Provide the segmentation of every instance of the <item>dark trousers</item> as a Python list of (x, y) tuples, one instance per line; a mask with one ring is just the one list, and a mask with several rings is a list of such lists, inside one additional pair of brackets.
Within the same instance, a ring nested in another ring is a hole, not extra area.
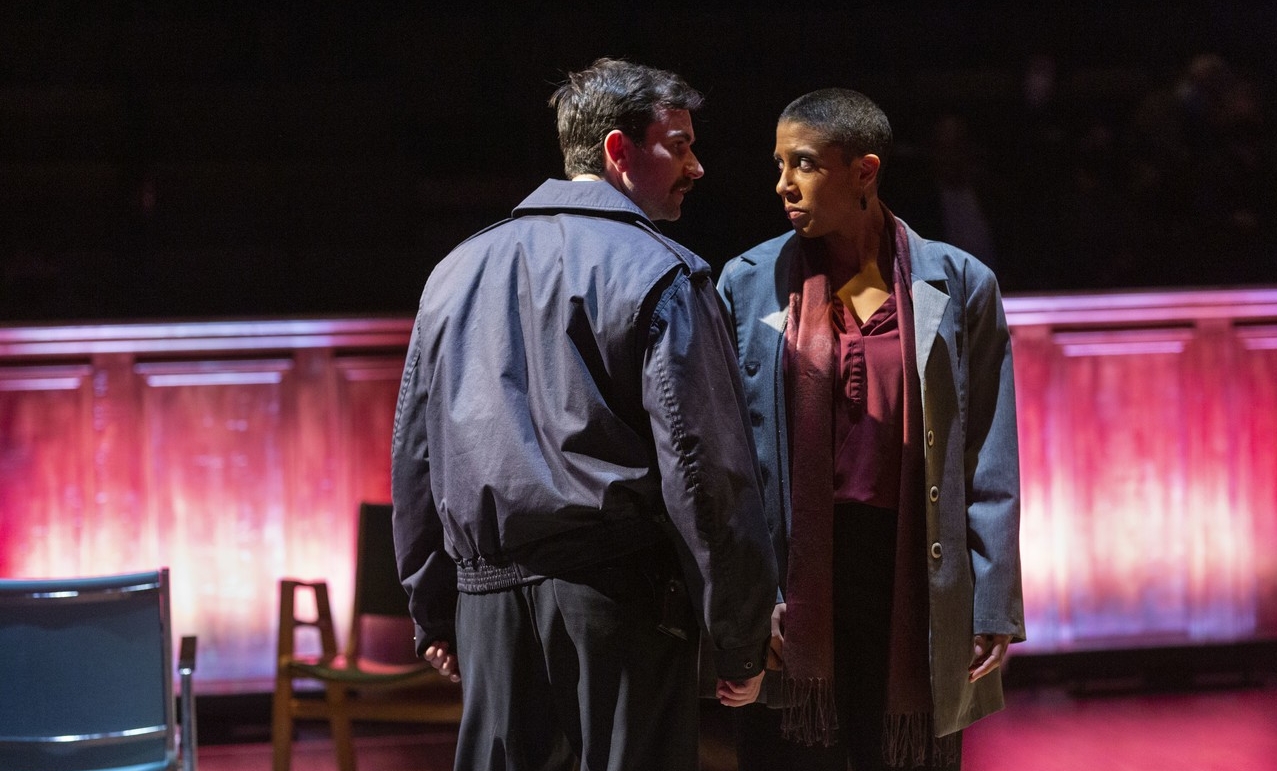
[(834, 559), (833, 574), (835, 689), (839, 726), (834, 747), (810, 747), (784, 739), (780, 731), (782, 710), (753, 705), (735, 710), (739, 771), (885, 771), (882, 748), (887, 686), (891, 606), (897, 521), (895, 511), (855, 504), (838, 504), (834, 518)]
[(463, 689), (463, 710), (455, 766), (456, 771), (600, 771), (643, 770), (693, 771), (697, 768), (698, 720), (696, 685), (697, 639), (680, 640), (658, 631), (656, 577), (632, 561), (500, 592), (459, 597), (457, 620), (458, 653)]

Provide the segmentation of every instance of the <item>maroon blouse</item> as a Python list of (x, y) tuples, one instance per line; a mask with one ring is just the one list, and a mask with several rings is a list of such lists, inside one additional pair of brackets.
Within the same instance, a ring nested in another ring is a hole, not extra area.
[(834, 388), (834, 494), (836, 502), (856, 502), (893, 510), (898, 509), (903, 437), (903, 365), (896, 297), (892, 293), (877, 311), (862, 325), (835, 294), (832, 298), (831, 316), (838, 342), (842, 388)]

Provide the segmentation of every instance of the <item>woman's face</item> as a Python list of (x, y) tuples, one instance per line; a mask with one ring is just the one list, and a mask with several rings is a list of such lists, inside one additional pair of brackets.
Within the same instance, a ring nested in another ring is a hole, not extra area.
[(774, 156), (779, 172), (776, 191), (781, 198), (791, 226), (801, 237), (818, 238), (836, 232), (852, 233), (860, 213), (860, 198), (865, 189), (860, 179), (860, 157), (847, 162), (841, 149), (828, 143), (819, 132), (804, 124), (791, 121), (778, 123)]

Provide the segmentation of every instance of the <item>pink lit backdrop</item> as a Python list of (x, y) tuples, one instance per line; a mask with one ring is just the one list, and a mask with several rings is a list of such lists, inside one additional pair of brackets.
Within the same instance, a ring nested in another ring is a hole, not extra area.
[(171, 566), (174, 634), (198, 634), (201, 643), (196, 681), (204, 692), (267, 690), (273, 675), (278, 578), (328, 578), (343, 631), (351, 601), (357, 501), (389, 499), (389, 436), (409, 319), (253, 322), (0, 330), (0, 576), (70, 576), (139, 570), (156, 565)]
[(1212, 291), (1008, 299), (1007, 308), (1013, 331), (1020, 424), (1023, 508), (1021, 541), (1030, 642), (1020, 652), (1173, 644), (1180, 645), (1277, 637), (1277, 445), (1277, 292), (1266, 290)]
[[(344, 630), (353, 576), (355, 513), (359, 500), (388, 500), (390, 424), (410, 319), (394, 318), (0, 328), (0, 576), (87, 575), (171, 566), (175, 633), (200, 635), (200, 692), (265, 690), (273, 671), (277, 579), (284, 576), (329, 579)], [(1016, 359), (1024, 504), (1021, 542), (1030, 640), (1018, 654), (1085, 648), (1209, 643), (1277, 636), (1277, 289), (1008, 298)]]

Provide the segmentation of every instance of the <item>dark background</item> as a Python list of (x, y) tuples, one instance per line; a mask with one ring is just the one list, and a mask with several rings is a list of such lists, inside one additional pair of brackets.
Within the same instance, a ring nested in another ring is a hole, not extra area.
[[(978, 4), (974, 3), (524, 3), (99, 3), (44, 1), (0, 3), (0, 322), (412, 312), (429, 268), (459, 240), (504, 215), (543, 179), (562, 174), (548, 97), (565, 74), (607, 54), (675, 70), (709, 98), (695, 122), (705, 177), (685, 202), (683, 220), (662, 227), (715, 265), (786, 228), (774, 191), (773, 121), (790, 99), (814, 88), (841, 84), (878, 100), (892, 119), (897, 146), (884, 175), (883, 200), (925, 235), (943, 237), (935, 179), (960, 169), (976, 193), (994, 240), (988, 255), (1008, 292), (1277, 283), (1274, 85), (1277, 80), (1277, 3)], [(1054, 68), (1048, 99), (1025, 100), (1025, 76), (1035, 62)], [(938, 147), (933, 128), (943, 119), (966, 132)]]

